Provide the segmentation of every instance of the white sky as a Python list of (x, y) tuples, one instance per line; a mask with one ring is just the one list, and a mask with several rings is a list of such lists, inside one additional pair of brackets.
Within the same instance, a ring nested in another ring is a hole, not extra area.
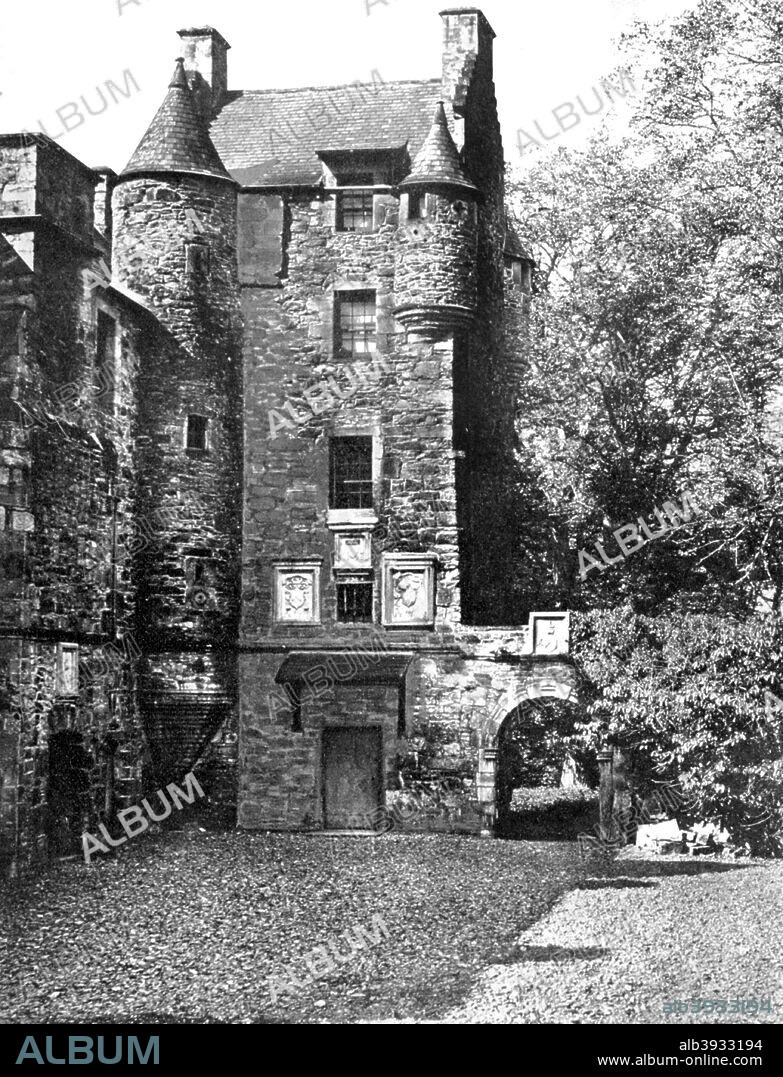
[[(97, 88), (110, 79), (123, 87), (123, 70), (129, 69), (141, 89), (57, 140), (89, 166), (108, 165), (119, 171), (129, 158), (163, 98), (180, 46), (178, 28), (213, 24), (233, 46), (229, 54), (229, 89), (256, 89), (369, 81), (375, 67), (386, 81), (440, 77), (441, 21), (437, 12), (449, 6), (447, 0), (377, 0), (368, 16), (366, 0), (143, 0), (124, 4), (121, 16), (117, 0), (0, 0), (0, 132), (39, 129), (39, 120), (53, 137), (63, 131), (55, 111), (83, 94), (98, 108)], [(507, 159), (519, 162), (518, 129), (534, 134), (535, 119), (548, 134), (556, 132), (551, 110), (580, 94), (588, 107), (596, 107), (592, 90), (618, 63), (614, 40), (636, 15), (653, 22), (692, 7), (696, 0), (485, 0), (480, 5), (496, 32), (496, 80)], [(602, 117), (587, 120), (580, 112), (581, 124), (549, 144), (553, 147), (582, 140)], [(617, 104), (614, 122), (624, 123), (634, 105), (630, 96)], [(528, 151), (522, 161), (532, 161), (535, 154)]]

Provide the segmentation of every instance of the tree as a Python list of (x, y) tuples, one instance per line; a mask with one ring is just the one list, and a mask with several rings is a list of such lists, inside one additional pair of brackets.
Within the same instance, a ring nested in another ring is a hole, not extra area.
[(783, 849), (783, 671), (783, 623), (779, 618), (759, 617), (740, 622), (716, 615), (677, 614), (648, 619), (626, 607), (610, 611), (597, 611), (577, 617), (574, 629), (574, 656), (583, 678), (581, 693), (587, 700), (585, 719), (576, 734), (577, 744), (594, 749), (609, 743), (621, 748), (630, 760), (639, 798), (655, 791), (656, 783), (677, 781), (691, 807), (692, 819), (720, 821), (739, 843), (745, 843), (755, 852), (780, 854)]
[[(781, 487), (780, 369), (783, 356), (783, 173), (778, 152), (783, 125), (783, 0), (702, 0), (697, 9), (665, 29), (640, 25), (626, 44), (631, 63), (648, 66), (648, 91), (633, 135), (614, 145), (603, 135), (580, 153), (562, 151), (512, 183), (510, 193), (522, 229), (533, 245), (538, 263), (530, 333), (528, 389), (519, 419), (523, 468), (534, 475), (554, 531), (567, 536), (558, 545), (553, 601), (572, 606), (615, 606), (627, 602), (647, 613), (679, 609), (749, 614), (764, 600), (775, 613), (783, 609), (783, 524), (777, 492)], [(694, 522), (646, 546), (621, 566), (580, 579), (580, 549), (596, 554), (594, 543), (603, 539), (615, 557), (614, 530), (643, 518), (655, 528), (654, 509), (690, 490), (701, 510)]]

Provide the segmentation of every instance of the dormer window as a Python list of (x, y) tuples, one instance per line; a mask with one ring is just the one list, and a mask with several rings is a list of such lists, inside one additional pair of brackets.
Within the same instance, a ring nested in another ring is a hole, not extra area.
[(344, 173), (338, 177), (340, 186), (346, 188), (338, 193), (336, 227), (338, 232), (369, 233), (374, 230), (374, 177), (372, 173), (362, 172), (360, 173)]

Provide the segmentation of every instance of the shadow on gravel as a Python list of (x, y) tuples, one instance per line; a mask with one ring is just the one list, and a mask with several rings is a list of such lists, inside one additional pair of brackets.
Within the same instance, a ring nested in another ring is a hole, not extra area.
[(573, 960), (595, 960), (606, 956), (611, 952), (603, 947), (589, 947), (565, 948), (552, 945), (542, 946), (526, 945), (519, 947), (515, 947), (503, 964), (513, 964), (551, 962), (569, 962)]
[(604, 870), (610, 878), (615, 877), (643, 879), (653, 877), (690, 876), (711, 873), (722, 873), (763, 866), (763, 863), (729, 863), (697, 860), (677, 861), (630, 860), (615, 861), (609, 868)]
[(618, 889), (629, 888), (658, 888), (658, 883), (646, 880), (622, 877), (607, 879), (587, 879), (576, 888), (580, 890)]

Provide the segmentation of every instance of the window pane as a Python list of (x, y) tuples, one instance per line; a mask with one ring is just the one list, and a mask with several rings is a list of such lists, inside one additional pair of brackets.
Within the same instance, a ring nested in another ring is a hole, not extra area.
[(338, 217), (338, 230), (346, 232), (363, 233), (373, 232), (374, 226), (374, 197), (372, 191), (350, 191), (339, 194)]
[(343, 355), (356, 356), (369, 355), (376, 351), (376, 302), (374, 293), (356, 292), (358, 293), (343, 293), (338, 298), (339, 346)]
[(331, 505), (332, 509), (364, 509), (373, 507), (372, 470), (372, 438), (366, 437), (336, 438), (331, 441)]

